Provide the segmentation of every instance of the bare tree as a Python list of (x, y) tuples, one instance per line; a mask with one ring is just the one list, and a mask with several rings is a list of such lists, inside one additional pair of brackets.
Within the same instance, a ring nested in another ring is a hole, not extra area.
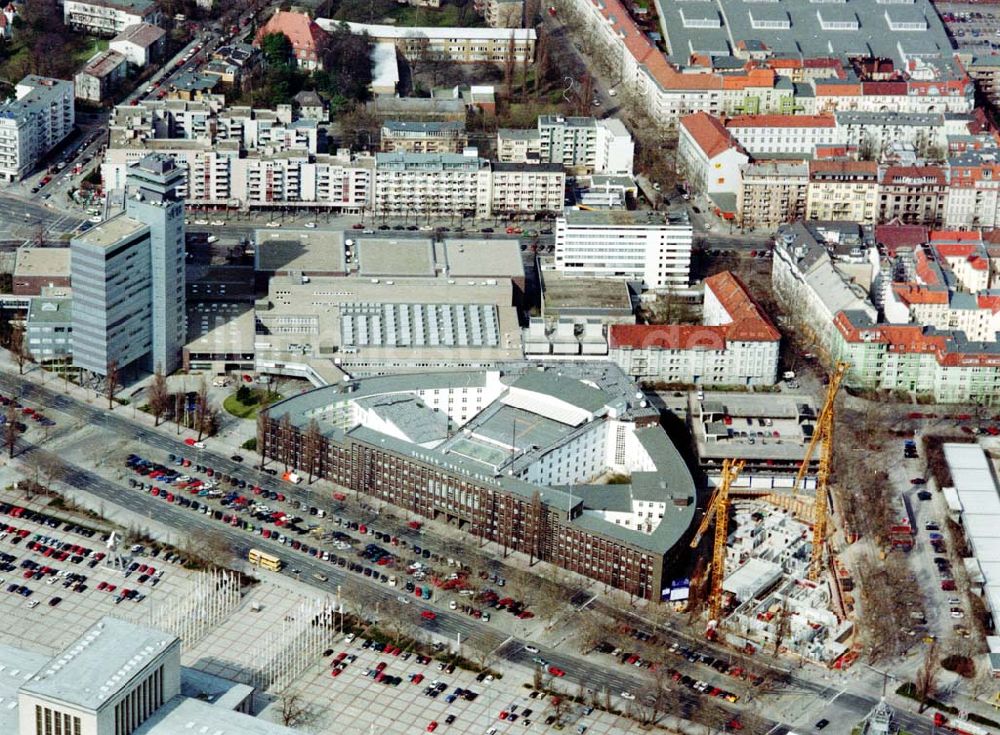
[(550, 61), (550, 43), (548, 35), (543, 26), (539, 26), (536, 42), (536, 59), (534, 85), (534, 94), (537, 98), (544, 88), (544, 84), (549, 73)]
[(174, 417), (177, 429), (177, 434), (180, 434), (181, 427), (184, 420), (186, 395), (183, 392), (179, 392), (173, 395), (174, 411)]
[(31, 361), (31, 356), (24, 327), (20, 325), (15, 325), (10, 334), (10, 351), (13, 358), (18, 367), (19, 375), (23, 375), (25, 364)]
[(309, 711), (308, 705), (304, 697), (297, 690), (287, 689), (280, 694), (282, 724), (288, 727), (301, 727), (304, 723)]
[(148, 390), (148, 402), (150, 410), (154, 417), (154, 425), (158, 426), (162, 417), (169, 407), (170, 401), (170, 397), (166, 380), (163, 374), (161, 365), (157, 365), (152, 381)]
[(544, 532), (544, 513), (545, 511), (539, 491), (535, 490), (532, 495), (530, 507), (529, 534), (529, 566), (533, 566), (537, 558), (541, 557), (541, 545)]
[(115, 396), (120, 386), (120, 380), (119, 369), (117, 359), (112, 358), (108, 362), (106, 367), (105, 386), (109, 410), (113, 410)]
[(211, 426), (212, 410), (209, 397), (207, 382), (203, 376), (200, 380), (197, 395), (195, 410), (195, 422), (198, 433), (198, 441), (202, 440), (204, 434), (210, 430)]
[(590, 107), (594, 94), (594, 81), (592, 75), (584, 73), (580, 83), (580, 90), (578, 100), (578, 114), (585, 115), (589, 112)]
[(937, 654), (937, 644), (935, 639), (927, 650), (923, 661), (916, 673), (915, 682), (915, 687), (919, 705), (917, 713), (923, 713), (927, 707), (927, 701), (935, 695), (937, 686), (937, 680), (940, 664)]
[(3, 426), (3, 430), (4, 442), (8, 450), (9, 458), (13, 458), (19, 432), (18, 429), (18, 416), (16, 408), (11, 401), (7, 406), (5, 414), (5, 422)]
[(512, 98), (514, 73), (516, 65), (516, 50), (515, 31), (511, 29), (508, 45), (506, 57), (504, 61), (504, 81), (505, 93), (508, 100)]

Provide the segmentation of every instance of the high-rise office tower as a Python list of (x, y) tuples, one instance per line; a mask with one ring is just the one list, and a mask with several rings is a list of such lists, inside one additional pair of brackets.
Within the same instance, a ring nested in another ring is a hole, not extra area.
[(184, 208), (175, 191), (185, 174), (166, 156), (150, 154), (128, 170), (126, 211), (71, 240), (71, 280), (74, 297), (73, 332), (73, 364), (98, 375), (106, 375), (112, 360), (120, 370), (153, 371), (158, 365), (167, 374), (179, 368), (185, 334)]

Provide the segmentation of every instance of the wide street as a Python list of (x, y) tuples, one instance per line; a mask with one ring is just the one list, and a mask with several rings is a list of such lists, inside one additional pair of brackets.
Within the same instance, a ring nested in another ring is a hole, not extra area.
[[(237, 551), (244, 553), (252, 545), (265, 548), (287, 558), (290, 553), (287, 548), (163, 502), (144, 494), (129, 491), (87, 469), (57, 458), (66, 465), (65, 483), (91, 494), (107, 503), (114, 504), (170, 527), (181, 537), (197, 528), (224, 535)], [(165, 452), (190, 455), (193, 449), (166, 431), (153, 429), (131, 419), (127, 408), (110, 412), (61, 393), (57, 381), (51, 386), (41, 386), (16, 375), (1, 373), (0, 392), (72, 417), (81, 425), (109, 431), (127, 441), (135, 442)], [(496, 657), (529, 666), (531, 655), (524, 650), (525, 641), (499, 632), (491, 625), (439, 608), (434, 622), (421, 621), (430, 632), (455, 640), (460, 633), (463, 640), (479, 647), (496, 648)], [(849, 684), (840, 687), (792, 673), (787, 688), (771, 696), (780, 697), (806, 696), (811, 701), (836, 701), (838, 709), (858, 722), (878, 700), (858, 684), (859, 691), (849, 690)], [(567, 678), (599, 691), (606, 688), (610, 692), (641, 691), (644, 680), (557, 650), (542, 649), (542, 656), (567, 672)], [(338, 583), (368, 584), (374, 599), (388, 600), (396, 596), (396, 591), (307, 556), (292, 559), (286, 570), (298, 569), (300, 581), (334, 594)], [(207, 449), (201, 451), (200, 460), (209, 463), (219, 471), (246, 475), (254, 470)], [(931, 733), (930, 720), (901, 711), (897, 719), (911, 734)], [(262, 474), (256, 482), (266, 488), (289, 493), (289, 486)], [(774, 722), (776, 735), (789, 731), (792, 726)], [(323, 573), (330, 580), (324, 584), (312, 577), (314, 573)], [(24, 447), (31, 451), (42, 451), (33, 447)], [(137, 446), (133, 449), (141, 453), (143, 447)]]

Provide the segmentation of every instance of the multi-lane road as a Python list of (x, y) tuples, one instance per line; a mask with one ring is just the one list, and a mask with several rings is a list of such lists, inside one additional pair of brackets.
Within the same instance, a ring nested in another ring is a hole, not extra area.
[[(244, 552), (252, 545), (269, 549), (286, 558), (291, 552), (285, 547), (144, 494), (128, 490), (84, 468), (56, 457), (66, 465), (65, 483), (114, 504), (173, 528), (181, 536), (199, 527), (225, 537), (236, 550)], [(109, 412), (14, 375), (0, 373), (0, 391), (43, 407), (49, 412), (59, 412), (87, 425), (107, 430), (123, 438), (163, 452), (190, 454), (191, 448), (168, 434), (140, 425), (121, 413)], [(432, 632), (454, 639), (458, 636), (480, 648), (496, 649), (496, 658), (530, 666), (532, 654), (524, 650), (525, 641), (504, 634), (488, 624), (446, 610), (436, 609), (437, 617), (433, 622), (419, 621)], [(645, 684), (641, 678), (613, 668), (594, 664), (563, 652), (543, 649), (541, 655), (551, 663), (565, 670), (568, 678), (598, 691), (605, 689), (613, 694), (625, 691), (641, 692)], [(300, 570), (300, 580), (331, 594), (348, 578), (352, 584), (368, 584), (375, 599), (388, 600), (397, 596), (397, 591), (308, 556), (301, 555), (289, 565)], [(878, 701), (870, 695), (837, 688), (793, 673), (790, 677), (789, 692), (820, 700), (837, 701), (840, 710), (859, 721)], [(208, 450), (202, 450), (201, 460), (226, 473), (240, 475), (253, 470)], [(917, 735), (931, 733), (929, 719), (903, 712), (896, 717), (904, 728)], [(262, 475), (258, 484), (288, 494), (290, 488)], [(774, 735), (788, 732), (789, 726), (774, 722)], [(313, 577), (314, 572), (324, 574), (329, 580), (323, 584)], [(43, 451), (40, 447), (27, 446), (28, 451)]]

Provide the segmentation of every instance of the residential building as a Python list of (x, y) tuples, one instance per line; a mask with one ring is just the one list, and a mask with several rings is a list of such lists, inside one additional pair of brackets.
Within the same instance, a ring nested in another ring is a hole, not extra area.
[(897, 219), (906, 224), (921, 224), (936, 228), (943, 224), (948, 184), (945, 168), (938, 166), (889, 166), (879, 169), (879, 211), (878, 218), (880, 222), (888, 222)]
[(775, 229), (779, 224), (800, 219), (805, 215), (810, 166), (804, 162), (760, 162), (745, 164), (741, 170), (742, 185), (737, 203), (738, 219), (741, 229)]
[(319, 122), (325, 121), (329, 118), (325, 102), (316, 92), (308, 90), (304, 90), (293, 96), (293, 101), (299, 118)]
[(817, 351), (829, 354), (836, 340), (834, 322), (835, 315), (844, 311), (863, 313), (873, 323), (877, 317), (877, 310), (868, 295), (868, 288), (874, 279), (871, 266), (839, 267), (831, 251), (841, 259), (853, 261), (864, 258), (869, 247), (874, 246), (859, 224), (844, 222), (797, 222), (779, 227), (775, 240), (772, 262), (772, 283), (777, 297), (796, 318), (797, 324), (806, 339), (812, 340), (817, 346)]
[(33, 360), (42, 364), (50, 362), (64, 360), (72, 356), (72, 299), (68, 297), (45, 297), (39, 296), (31, 299), (25, 323), (25, 336), (28, 350)]
[(861, 159), (880, 160), (893, 142), (910, 144), (914, 147), (919, 157), (941, 157), (947, 145), (947, 128), (945, 115), (937, 112), (907, 113), (892, 111), (875, 112), (851, 110), (838, 110), (834, 114), (839, 135), (839, 142), (857, 151)]
[(140, 23), (127, 26), (109, 42), (109, 49), (123, 55), (129, 63), (138, 68), (142, 68), (161, 57), (165, 49), (166, 32), (160, 27), (147, 23)]
[(442, 121), (420, 122), (386, 120), (381, 127), (381, 150), (385, 152), (430, 153), (462, 153), (468, 144), (464, 121)]
[(737, 199), (741, 190), (741, 168), (750, 161), (749, 155), (716, 116), (701, 112), (680, 118), (677, 153), (678, 174), (685, 178), (688, 187), (693, 192), (707, 194), (718, 205), (729, 211), (735, 211)]
[[(989, 284), (993, 270), (977, 233), (926, 233), (922, 228), (903, 225), (876, 228), (877, 252), (874, 241), (858, 234), (845, 223), (797, 223), (780, 228), (774, 251), (772, 277), (776, 295), (790, 313), (796, 314), (797, 329), (814, 339), (820, 354), (831, 361), (843, 360), (851, 364), (845, 382), (854, 388), (918, 394), (943, 403), (1000, 404), (1000, 353), (997, 349), (997, 296), (990, 290), (979, 290)], [(869, 291), (881, 301), (886, 318), (881, 319)]]
[(723, 272), (705, 279), (702, 325), (652, 324), (613, 324), (608, 327), (608, 356), (627, 374), (638, 380), (685, 384), (767, 386), (776, 383), (781, 334), (741, 281), (733, 273)]
[(98, 53), (91, 57), (83, 68), (74, 76), (75, 90), (75, 95), (77, 99), (101, 104), (118, 89), (119, 84), (125, 79), (127, 70), (127, 60), (125, 56), (115, 51), (109, 49)]
[(427, 217), (457, 215), (484, 217), (491, 213), (491, 174), (489, 161), (478, 156), (448, 153), (420, 154), (394, 152), (377, 154), (375, 162), (375, 184), (372, 205), (376, 216), (403, 216)]
[(0, 178), (9, 182), (17, 181), (29, 174), (46, 154), (65, 139), (73, 130), (75, 122), (73, 82), (29, 75), (15, 86), (15, 98), (0, 105)]
[(129, 169), (126, 211), (71, 239), (71, 280), (73, 291), (73, 365), (103, 377), (113, 361), (122, 372), (134, 369), (150, 372), (160, 367), (167, 374), (178, 368), (185, 337), (184, 207), (176, 192), (185, 175), (168, 156), (150, 155)]
[(531, 215), (542, 212), (555, 213), (562, 212), (565, 196), (565, 174), (562, 166), (558, 164), (540, 164), (536, 165), (494, 162), (491, 165), (491, 211), (497, 214), (507, 213)]
[(375, 160), (370, 157), (319, 153), (319, 129), (316, 120), (294, 119), (291, 106), (279, 106), (278, 111), (237, 107), (224, 109), (222, 97), (209, 96), (198, 102), (166, 100), (117, 107), (112, 116), (110, 142), (101, 171), (106, 188), (117, 189), (123, 187), (128, 166), (154, 151), (174, 158), (187, 175), (178, 192), (189, 204), (237, 208), (308, 207), (335, 208), (346, 213), (359, 213), (370, 206)]
[(873, 161), (819, 160), (809, 162), (809, 179), (806, 201), (806, 218), (810, 220), (858, 222), (868, 224), (874, 224), (878, 215), (878, 165)]
[(955, 154), (948, 159), (948, 189), (943, 218), (944, 226), (950, 228), (977, 228), (990, 229), (1000, 226), (1000, 161), (997, 148), (992, 146), (984, 150), (970, 150)]
[(13, 40), (14, 21), (18, 16), (17, 7), (12, 0), (0, 10), (0, 39), (8, 41)]
[(1000, 101), (1000, 57), (990, 54), (976, 56), (963, 65), (981, 94), (995, 105)]
[[(536, 34), (534, 28), (413, 27), (352, 23), (346, 23), (354, 33), (366, 33), (376, 44), (390, 42), (409, 60), (429, 57), (439, 60), (466, 63), (489, 63), (503, 65), (512, 54), (514, 64), (531, 64), (534, 60)], [(319, 18), (315, 22), (323, 29), (330, 30), (339, 25), (341, 21)]]
[(792, 155), (804, 158), (812, 157), (816, 147), (834, 145), (839, 142), (836, 121), (833, 115), (797, 115), (753, 114), (733, 117), (725, 122), (726, 129), (747, 154), (756, 158), (766, 158), (771, 155)]
[(490, 27), (495, 28), (517, 28), (523, 25), (532, 25), (532, 20), (528, 19), (528, 24), (523, 23), (525, 9), (524, 0), (475, 0), (474, 5), (477, 11), (483, 15)]
[(538, 118), (539, 148), (539, 160), (544, 163), (562, 164), (567, 170), (576, 173), (633, 174), (634, 143), (623, 123), (617, 118), (598, 119), (590, 117), (567, 117), (546, 115)]
[[(657, 413), (618, 368), (608, 363), (562, 363), (545, 371), (527, 363), (505, 363), (497, 369), (356, 379), (320, 388), (273, 404), (259, 415), (258, 444), (266, 459), (316, 474), (348, 489), (397, 506), (416, 516), (450, 518), (473, 539), (495, 542), (645, 599), (658, 599), (680, 572), (674, 561), (686, 543), (695, 512), (695, 487), (682, 458), (659, 425)], [(322, 447), (308, 469), (301, 448), (306, 428), (312, 420), (319, 421)], [(628, 485), (592, 485), (593, 479), (609, 473), (628, 476)]]
[(162, 24), (162, 13), (154, 0), (63, 0), (63, 20), (66, 25), (76, 30), (99, 36), (114, 37), (121, 33), (129, 26), (144, 23), (157, 26)]
[[(586, 28), (596, 53), (622, 72), (622, 85), (644, 103), (647, 114), (665, 128), (675, 127), (684, 115), (700, 112), (716, 115), (802, 112), (809, 115), (841, 109), (912, 112), (971, 112), (974, 103), (967, 75), (954, 58), (951, 42), (934, 8), (925, 0), (888, 12), (880, 5), (863, 5), (853, 19), (839, 8), (827, 7), (820, 11), (808, 0), (796, 0), (774, 11), (775, 18), (764, 18), (770, 11), (756, 5), (739, 5), (727, 0), (704, 8), (682, 3), (661, 6), (657, 15), (665, 54), (620, 0), (571, 0), (558, 10)], [(858, 56), (881, 58), (890, 69), (906, 73), (906, 81), (883, 81), (886, 69), (856, 71), (849, 58)], [(903, 22), (895, 17), (905, 12), (924, 17), (925, 27), (918, 30), (919, 20), (905, 34), (906, 43), (898, 43)]]
[(323, 68), (323, 56), (328, 36), (325, 30), (306, 13), (281, 10), (277, 10), (257, 32), (253, 44), (259, 47), (264, 36), (274, 33), (282, 33), (290, 40), (296, 65), (303, 70), (311, 71)]
[(556, 220), (554, 263), (557, 270), (569, 275), (592, 278), (613, 278), (640, 282), (647, 288), (683, 287), (688, 286), (693, 230), (685, 212), (668, 213), (616, 211), (602, 212), (568, 211)]
[(499, 128), (497, 132), (497, 160), (506, 163), (541, 163), (541, 144), (540, 133), (538, 129), (527, 129)]
[(253, 72), (263, 65), (263, 56), (259, 49), (253, 45), (239, 42), (235, 42), (218, 48), (214, 51), (208, 64), (202, 69), (205, 74), (219, 76), (221, 81), (225, 84), (237, 88), (241, 86), (244, 76)]

